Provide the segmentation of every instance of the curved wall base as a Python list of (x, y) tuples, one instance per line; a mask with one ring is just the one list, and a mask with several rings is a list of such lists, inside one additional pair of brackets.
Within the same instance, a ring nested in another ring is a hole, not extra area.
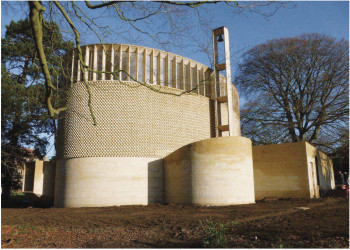
[(163, 160), (158, 158), (108, 157), (88, 157), (84, 158), (61, 159), (57, 161), (56, 166), (55, 195), (55, 207), (96, 207), (122, 205), (145, 205), (152, 203), (163, 202)]
[(181, 148), (164, 158), (164, 163), (165, 203), (182, 203), (215, 206), (255, 203), (254, 190), (252, 148), (251, 141), (247, 138), (236, 136), (231, 137), (221, 137), (208, 139), (192, 143)]

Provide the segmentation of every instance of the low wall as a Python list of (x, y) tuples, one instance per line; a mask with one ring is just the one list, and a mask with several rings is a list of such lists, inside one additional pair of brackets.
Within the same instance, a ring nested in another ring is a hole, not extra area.
[(319, 187), (320, 190), (324, 191), (332, 189), (336, 188), (335, 187), (335, 183), (334, 176), (333, 163), (331, 158), (321, 151), (317, 149), (308, 143), (306, 143), (307, 157), (307, 161), (310, 162), (314, 162), (315, 168), (316, 169), (318, 174), (317, 179), (317, 183)]
[(252, 150), (251, 141), (246, 138), (237, 136), (233, 137), (220, 137), (199, 141), (185, 146), (177, 150), (164, 158), (165, 203), (171, 203), (209, 205), (215, 206), (226, 205), (255, 203), (253, 173)]
[(306, 147), (305, 142), (299, 142), (297, 143), (289, 143), (269, 145), (253, 146), (254, 181), (255, 189), (255, 199), (258, 200), (268, 197), (289, 198), (309, 198), (313, 196), (310, 193), (308, 168), (306, 154)]
[(62, 160), (58, 160), (56, 164), (55, 197), (55, 207), (94, 207), (123, 205), (146, 205), (152, 203), (159, 203), (163, 202), (163, 160), (158, 158), (119, 157), (89, 157), (85, 158), (75, 158)]

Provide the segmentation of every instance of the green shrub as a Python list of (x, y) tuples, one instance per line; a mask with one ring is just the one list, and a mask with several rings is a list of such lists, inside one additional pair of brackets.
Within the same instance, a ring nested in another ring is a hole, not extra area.
[(200, 221), (201, 228), (203, 232), (202, 243), (204, 247), (211, 248), (223, 248), (227, 246), (227, 237), (226, 235), (230, 225), (234, 226), (237, 222), (216, 223), (216, 222), (206, 219), (204, 222)]

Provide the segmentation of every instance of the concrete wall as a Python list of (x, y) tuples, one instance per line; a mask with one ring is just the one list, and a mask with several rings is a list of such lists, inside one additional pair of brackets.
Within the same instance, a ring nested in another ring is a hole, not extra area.
[(32, 192), (39, 196), (43, 195), (52, 197), (54, 196), (55, 174), (55, 163), (50, 161), (34, 160), (36, 161), (26, 162), (25, 165), (25, 170), (23, 186), (22, 190), (26, 192)]
[(37, 160), (36, 159), (35, 164), (34, 182), (33, 193), (34, 193), (38, 195), (42, 195), (43, 193), (44, 172), (43, 165), (44, 165), (43, 161)]
[(61, 160), (57, 160), (56, 167), (55, 194), (55, 207), (95, 207), (121, 205), (145, 205), (163, 201), (163, 160), (156, 158), (116, 157), (89, 157), (85, 158), (77, 158)]
[(209, 139), (196, 142), (185, 146), (177, 150), (164, 158), (165, 203), (182, 203), (217, 206), (222, 205), (255, 203), (254, 194), (253, 165), (252, 158), (252, 149), (251, 142), (248, 138), (236, 137), (222, 137)]
[(306, 152), (306, 142), (299, 142), (297, 143), (288, 143), (271, 145), (253, 146), (254, 177), (255, 189), (255, 199), (258, 200), (268, 197), (289, 198), (309, 198), (313, 196), (310, 190), (309, 173)]
[(24, 166), (24, 173), (23, 184), (22, 182), (23, 188), (21, 189), (25, 192), (33, 192), (34, 182), (35, 163), (36, 162), (26, 162)]
[(325, 154), (308, 143), (306, 143), (307, 157), (308, 164), (309, 163), (313, 162), (315, 174), (317, 173), (316, 169), (318, 169), (318, 177), (317, 182), (319, 190), (325, 191), (327, 190), (334, 189), (335, 187), (333, 164), (332, 159)]
[(56, 165), (55, 161), (44, 161), (43, 164), (43, 176), (44, 174), (43, 183), (43, 190), (42, 195), (52, 197), (54, 197), (55, 177), (56, 169), (55, 165)]

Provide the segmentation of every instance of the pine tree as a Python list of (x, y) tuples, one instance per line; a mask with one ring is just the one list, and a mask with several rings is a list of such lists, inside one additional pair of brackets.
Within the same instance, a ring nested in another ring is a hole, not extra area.
[[(53, 134), (55, 130), (55, 122), (49, 117), (45, 103), (45, 88), (43, 84), (43, 76), (40, 69), (39, 63), (32, 33), (30, 21), (27, 19), (16, 22), (11, 22), (6, 28), (5, 38), (2, 39), (2, 60), (1, 65), (2, 69), (1, 80), (2, 84), (1, 91), (1, 126), (2, 124), (1, 139), (1, 162), (2, 198), (9, 198), (10, 190), (19, 188), (21, 175), (19, 170), (27, 159), (33, 156), (40, 158), (46, 154), (47, 138), (39, 136), (43, 134)], [(73, 43), (64, 41), (59, 31), (57, 24), (48, 24), (45, 30), (44, 43), (45, 49), (47, 53), (52, 72), (60, 72), (61, 68), (61, 60), (67, 51), (72, 49)], [(25, 147), (31, 147), (35, 148), (35, 152), (29, 152)]]

